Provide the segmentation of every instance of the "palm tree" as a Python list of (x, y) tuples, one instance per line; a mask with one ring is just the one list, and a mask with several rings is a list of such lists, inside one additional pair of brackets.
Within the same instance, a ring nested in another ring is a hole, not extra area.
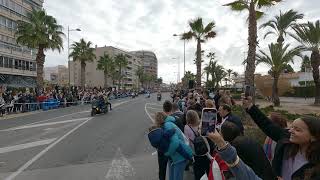
[(284, 46), (283, 44), (273, 44), (273, 43), (268, 46), (270, 55), (269, 55), (261, 50), (260, 49), (260, 54), (257, 55), (257, 64), (262, 63), (270, 67), (270, 71), (271, 75), (274, 79), (273, 80), (273, 87), (272, 94), (273, 102), (275, 106), (280, 106), (280, 101), (278, 93), (278, 81), (281, 73), (285, 70), (286, 66), (290, 63), (293, 63), (293, 57), (297, 56), (301, 56), (301, 51), (304, 49), (300, 46), (292, 49), (287, 49), (289, 48), (289, 44)]
[(284, 41), (284, 37), (287, 33), (287, 30), (291, 27), (295, 25), (296, 25), (296, 21), (303, 18), (304, 16), (303, 14), (299, 14), (298, 12), (291, 9), (292, 10), (286, 11), (288, 12), (282, 13), (280, 10), (280, 14), (275, 16), (275, 18), (261, 25), (260, 28), (264, 28), (268, 27), (272, 29), (266, 33), (264, 37), (265, 39), (268, 35), (273, 34), (274, 34), (278, 36), (277, 41), (279, 43), (283, 43)]
[(310, 56), (313, 75), (315, 86), (315, 100), (314, 104), (316, 105), (320, 105), (320, 76), (319, 72), (320, 62), (320, 55), (319, 51), (320, 45), (320, 20), (318, 20), (313, 24), (312, 22), (308, 22), (307, 24), (298, 25), (294, 27), (293, 28), (296, 34), (291, 36), (293, 37), (304, 46), (307, 50), (312, 52), (311, 57)]
[(116, 55), (114, 59), (115, 63), (118, 68), (119, 72), (118, 70), (118, 89), (120, 89), (120, 87), (122, 84), (122, 79), (126, 76), (121, 72), (123, 71), (123, 67), (127, 67), (128, 63), (128, 61), (125, 55), (123, 54), (119, 54), (117, 55)]
[(214, 68), (215, 80), (217, 82), (215, 88), (216, 89), (218, 89), (221, 84), (222, 86), (222, 81), (227, 75), (227, 74), (224, 69), (221, 65), (217, 65), (215, 69)]
[(195, 75), (190, 71), (186, 71), (184, 77), (182, 78), (183, 86), (186, 87), (187, 87), (190, 80), (195, 80)]
[(236, 78), (240, 75), (239, 74), (238, 72), (232, 72), (232, 76), (233, 74), (234, 78)]
[(304, 72), (308, 72), (308, 69), (311, 69), (311, 62), (310, 58), (306, 55), (305, 55), (302, 60), (301, 67), (300, 66), (301, 70), (299, 71)]
[(201, 87), (201, 68), (202, 60), (201, 58), (202, 54), (201, 47), (201, 43), (203, 43), (210, 39), (214, 38), (216, 36), (216, 32), (212, 29), (215, 27), (215, 23), (213, 22), (209, 22), (205, 27), (203, 24), (202, 18), (198, 18), (189, 22), (190, 30), (189, 32), (183, 33), (181, 39), (184, 40), (189, 40), (193, 39), (196, 40), (197, 44), (196, 59), (196, 65), (197, 69), (196, 80), (196, 84), (198, 88)]
[(99, 70), (103, 70), (104, 74), (104, 88), (108, 88), (108, 77), (109, 77), (111, 72), (111, 68), (115, 67), (113, 66), (114, 62), (113, 58), (108, 55), (109, 54), (104, 54), (103, 57), (102, 55), (98, 61), (97, 68)]
[(85, 79), (85, 74), (86, 62), (92, 62), (96, 57), (95, 52), (94, 54), (95, 49), (91, 47), (92, 43), (93, 42), (88, 41), (87, 43), (83, 38), (78, 42), (74, 42), (71, 46), (72, 51), (69, 56), (73, 58), (73, 61), (79, 61), (81, 65), (81, 86), (84, 87), (85, 87), (86, 80)]
[[(224, 6), (229, 6), (232, 10), (237, 11), (249, 10), (248, 23), (248, 46), (249, 44), (248, 51), (247, 62), (245, 74), (245, 84), (247, 85), (254, 86), (254, 79), (255, 65), (256, 57), (257, 35), (257, 20), (262, 17), (264, 13), (256, 9), (260, 9), (264, 7), (269, 7), (273, 5), (277, 2), (279, 2), (282, 0), (237, 0), (235, 1), (227, 4)], [(250, 94), (254, 94), (253, 92)]]
[(63, 47), (63, 42), (62, 37), (64, 34), (62, 31), (62, 26), (57, 23), (56, 19), (52, 16), (46, 14), (45, 10), (31, 10), (33, 11), (27, 14), (28, 21), (17, 21), (17, 31), (14, 33), (17, 38), (17, 43), (29, 47), (27, 48), (37, 49), (36, 61), (37, 67), (37, 86), (38, 90), (43, 90), (43, 69), (45, 60), (45, 56), (44, 52), (49, 49), (53, 50), (57, 50), (60, 52)]
[[(143, 88), (144, 78), (143, 79), (144, 72), (144, 68), (141, 66), (140, 65), (136, 71), (136, 75), (138, 76), (138, 79), (142, 86)], [(140, 90), (140, 87), (139, 88)]]
[(231, 75), (233, 71), (232, 69), (229, 69), (226, 71), (228, 75), (228, 81), (231, 82)]

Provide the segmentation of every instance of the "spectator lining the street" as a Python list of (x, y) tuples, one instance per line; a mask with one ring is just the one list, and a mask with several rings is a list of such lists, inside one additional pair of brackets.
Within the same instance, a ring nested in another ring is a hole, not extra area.
[(293, 122), (289, 130), (282, 128), (272, 121), (260, 111), (258, 107), (253, 104), (251, 96), (243, 99), (243, 105), (246, 110), (254, 121), (263, 132), (273, 140), (277, 142), (276, 149), (274, 153), (274, 157), (272, 162), (272, 166), (277, 176), (281, 177), (283, 180), (300, 179), (315, 180), (320, 178), (320, 119), (312, 116), (303, 116), (293, 121)]
[(236, 148), (238, 156), (242, 159), (245, 164), (252, 168), (256, 175), (257, 175), (262, 179), (270, 180), (274, 180), (278, 178), (276, 176), (272, 169), (271, 165), (266, 156), (261, 145), (257, 142), (250, 138), (245, 136), (242, 136), (239, 127), (235, 124), (231, 122), (227, 121), (222, 125), (221, 129), (221, 133), (224, 139), (230, 143), (230, 144)]
[[(272, 162), (274, 155), (275, 148), (277, 143), (270, 138), (271, 137), (266, 137), (264, 144), (264, 150), (270, 162)], [(270, 120), (276, 124), (280, 127), (284, 129), (288, 128), (287, 127), (287, 121), (281, 114), (276, 112), (272, 112), (271, 114), (270, 112)]]

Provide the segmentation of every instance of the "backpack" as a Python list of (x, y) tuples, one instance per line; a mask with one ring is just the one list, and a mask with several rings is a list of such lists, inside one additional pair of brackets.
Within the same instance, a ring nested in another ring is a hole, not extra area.
[(192, 141), (190, 140), (193, 144), (194, 149), (193, 149), (195, 156), (208, 156), (209, 159), (213, 159), (212, 158), (210, 154), (210, 146), (208, 141), (206, 137), (202, 136), (198, 133), (197, 133), (188, 125), (193, 132), (195, 136), (195, 139)]
[(171, 116), (175, 118), (175, 120), (174, 124), (183, 132), (184, 132), (184, 126), (183, 122), (184, 114), (180, 114), (182, 115), (180, 116), (176, 114), (174, 114)]

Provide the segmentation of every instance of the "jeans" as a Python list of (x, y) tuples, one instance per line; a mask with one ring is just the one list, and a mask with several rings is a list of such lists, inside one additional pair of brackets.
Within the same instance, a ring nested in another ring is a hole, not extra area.
[(171, 163), (169, 171), (169, 180), (183, 180), (184, 175), (184, 171), (186, 166), (188, 162), (187, 160), (185, 160), (175, 163)]
[(168, 159), (169, 158), (165, 156), (163, 152), (159, 151), (156, 153), (158, 154), (158, 158), (159, 172), (159, 180), (165, 180), (166, 178), (166, 171)]

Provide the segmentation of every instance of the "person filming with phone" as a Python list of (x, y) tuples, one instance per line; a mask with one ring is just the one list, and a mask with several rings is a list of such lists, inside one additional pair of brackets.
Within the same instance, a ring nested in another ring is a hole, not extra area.
[(264, 133), (277, 143), (274, 154), (274, 157), (272, 162), (272, 166), (277, 176), (284, 180), (298, 179), (307, 180), (305, 179), (312, 180), (320, 179), (320, 119), (313, 116), (302, 116), (293, 121), (290, 129), (284, 129), (273, 122), (263, 113), (259, 109), (256, 105), (253, 104), (252, 97), (248, 96), (243, 96), (243, 106), (256, 124)]

